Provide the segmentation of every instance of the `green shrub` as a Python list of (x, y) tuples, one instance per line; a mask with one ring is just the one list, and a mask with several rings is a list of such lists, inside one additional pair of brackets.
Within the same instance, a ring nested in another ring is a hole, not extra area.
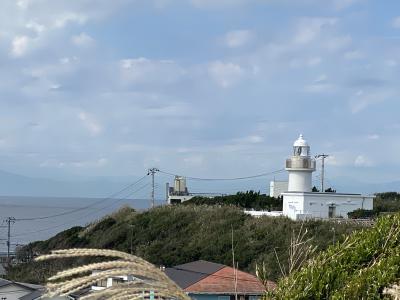
[(322, 252), (313, 259), (309, 261), (307, 266), (285, 278), (281, 280), (275, 293), (268, 296), (274, 299), (382, 299), (382, 289), (400, 278), (400, 214), (379, 218), (374, 227), (354, 233), (343, 242), (329, 247), (326, 251)]

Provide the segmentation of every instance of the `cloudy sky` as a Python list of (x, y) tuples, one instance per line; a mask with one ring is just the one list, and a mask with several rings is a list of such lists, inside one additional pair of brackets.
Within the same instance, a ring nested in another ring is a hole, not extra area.
[(358, 180), (382, 182), (400, 180), (400, 102), (400, 1), (344, 0), (103, 0), (2, 0), (0, 4), (0, 169), (29, 176), (59, 178), (84, 178), (98, 176), (140, 176), (149, 166), (195, 176), (218, 177), (245, 176), (281, 169), (294, 141), (301, 132), (311, 144), (313, 154), (324, 152), (331, 155), (327, 171), (331, 178), (344, 176)]

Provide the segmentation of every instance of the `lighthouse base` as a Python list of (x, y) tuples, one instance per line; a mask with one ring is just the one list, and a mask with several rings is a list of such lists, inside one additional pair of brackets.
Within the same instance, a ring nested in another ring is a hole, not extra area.
[(316, 219), (341, 218), (348, 218), (348, 213), (358, 209), (371, 210), (373, 209), (373, 196), (364, 196), (360, 194), (323, 193), (305, 192), (287, 192), (282, 194), (283, 196), (283, 215), (288, 217), (293, 220)]

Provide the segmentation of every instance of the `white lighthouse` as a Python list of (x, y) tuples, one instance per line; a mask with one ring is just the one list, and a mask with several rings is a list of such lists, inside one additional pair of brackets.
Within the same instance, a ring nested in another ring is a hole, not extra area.
[(294, 142), (292, 156), (286, 160), (286, 168), (289, 177), (288, 182), (288, 191), (283, 193), (283, 215), (295, 220), (299, 220), (319, 218), (323, 219), (330, 218), (348, 218), (348, 213), (358, 209), (373, 210), (373, 197), (359, 194), (328, 192), (312, 192), (312, 174), (316, 168), (316, 161), (311, 157), (310, 150), (310, 146), (301, 134), (300, 137)]
[(288, 171), (289, 175), (288, 192), (312, 192), (312, 172), (314, 172), (316, 168), (315, 160), (310, 156), (310, 147), (307, 142), (301, 134), (298, 139), (294, 142), (293, 147), (293, 152), (292, 157), (286, 160), (286, 170)]

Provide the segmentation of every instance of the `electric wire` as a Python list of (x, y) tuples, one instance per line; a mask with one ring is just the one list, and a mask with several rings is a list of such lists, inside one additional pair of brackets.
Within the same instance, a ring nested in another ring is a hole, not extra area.
[(57, 214), (39, 217), (27, 218), (17, 218), (14, 220), (19, 221), (26, 221), (41, 220), (58, 217), (63, 216), (87, 209), (97, 205), (98, 204), (104, 202), (113, 198), (117, 196), (130, 188), (134, 186), (148, 176), (146, 175), (133, 183), (130, 184), (119, 191), (110, 195), (110, 196), (101, 199), (93, 203), (83, 207), (78, 208), (65, 212)]
[(147, 183), (136, 190), (130, 193), (122, 199), (118, 199), (107, 206), (94, 211), (92, 211), (87, 214), (82, 216), (78, 219), (71, 220), (67, 222), (57, 225), (49, 227), (34, 231), (11, 235), (11, 237), (16, 237), (29, 235), (38, 233), (61, 227), (72, 223), (77, 221), (81, 221), (83, 217), (84, 218), (91, 215), (92, 214), (97, 213), (115, 204), (124, 200), (127, 200), (126, 197), (133, 194), (138, 192), (146, 187), (150, 185), (150, 183)]
[[(286, 170), (284, 169), (280, 169), (275, 171), (264, 173), (248, 176), (243, 177), (225, 178), (205, 178), (182, 175), (180, 175), (190, 180), (207, 181), (230, 181), (241, 180), (257, 178), (264, 177), (280, 173)], [(175, 173), (175, 174), (170, 172), (159, 170), (159, 172), (168, 175), (175, 176), (180, 173)]]

